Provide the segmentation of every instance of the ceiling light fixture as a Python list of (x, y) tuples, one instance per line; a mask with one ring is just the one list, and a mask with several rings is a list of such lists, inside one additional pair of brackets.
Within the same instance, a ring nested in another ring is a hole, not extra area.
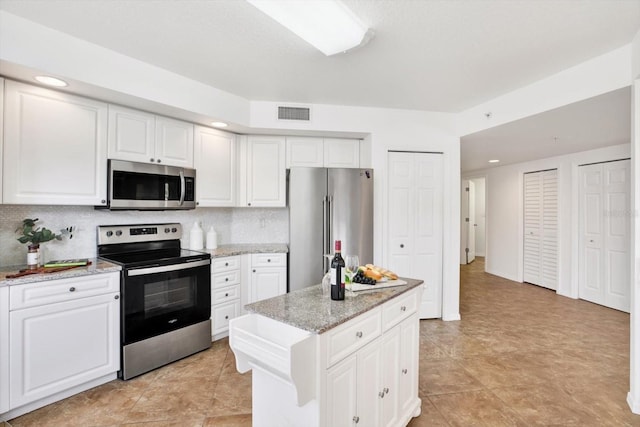
[(215, 121), (210, 123), (212, 124), (211, 125), (218, 128), (224, 128), (228, 126), (228, 124), (223, 122)]
[(57, 87), (64, 87), (68, 86), (68, 83), (60, 79), (54, 77), (48, 76), (36, 76), (33, 78), (37, 81), (46, 85)]
[(497, 159), (496, 159), (492, 159), (487, 162), (492, 163), (497, 163), (501, 161)]
[(294, 0), (246, 0), (251, 4), (328, 56), (347, 51), (367, 43), (373, 36), (373, 31), (369, 29), (339, 0), (306, 1)]

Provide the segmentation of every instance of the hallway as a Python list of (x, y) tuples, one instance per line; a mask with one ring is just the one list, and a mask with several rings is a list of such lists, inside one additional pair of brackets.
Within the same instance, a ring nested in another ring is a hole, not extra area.
[(423, 399), (423, 415), (412, 422), (410, 426), (529, 426), (533, 425), (580, 426), (640, 426), (640, 415), (632, 415), (626, 403), (629, 373), (629, 315), (584, 301), (558, 296), (555, 292), (533, 285), (516, 283), (484, 272), (484, 258), (478, 258), (472, 264), (461, 266), (461, 322), (446, 322), (431, 320), (421, 322), (421, 345), (420, 394)]

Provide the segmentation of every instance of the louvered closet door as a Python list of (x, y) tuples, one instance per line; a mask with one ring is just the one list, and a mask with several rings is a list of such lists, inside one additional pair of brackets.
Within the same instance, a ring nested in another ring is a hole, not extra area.
[(557, 286), (558, 256), (557, 250), (558, 202), (557, 177), (557, 170), (551, 170), (528, 173), (524, 174), (524, 244), (523, 281), (555, 290)]

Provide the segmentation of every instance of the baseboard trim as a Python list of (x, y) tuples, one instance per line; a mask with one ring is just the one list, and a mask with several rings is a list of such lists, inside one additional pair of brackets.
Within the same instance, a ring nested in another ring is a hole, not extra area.
[(627, 395), (627, 401), (628, 405), (633, 413), (636, 414), (640, 414), (640, 401), (635, 400), (630, 390)]

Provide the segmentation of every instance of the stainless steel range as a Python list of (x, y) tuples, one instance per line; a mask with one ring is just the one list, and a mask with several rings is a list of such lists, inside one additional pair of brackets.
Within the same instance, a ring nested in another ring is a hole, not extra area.
[(211, 343), (211, 293), (210, 270), (211, 258), (209, 254), (180, 248), (181, 225), (177, 223), (162, 224), (97, 226), (98, 257), (123, 266), (121, 274), (121, 365), (119, 377), (126, 380), (166, 364), (210, 347)]

